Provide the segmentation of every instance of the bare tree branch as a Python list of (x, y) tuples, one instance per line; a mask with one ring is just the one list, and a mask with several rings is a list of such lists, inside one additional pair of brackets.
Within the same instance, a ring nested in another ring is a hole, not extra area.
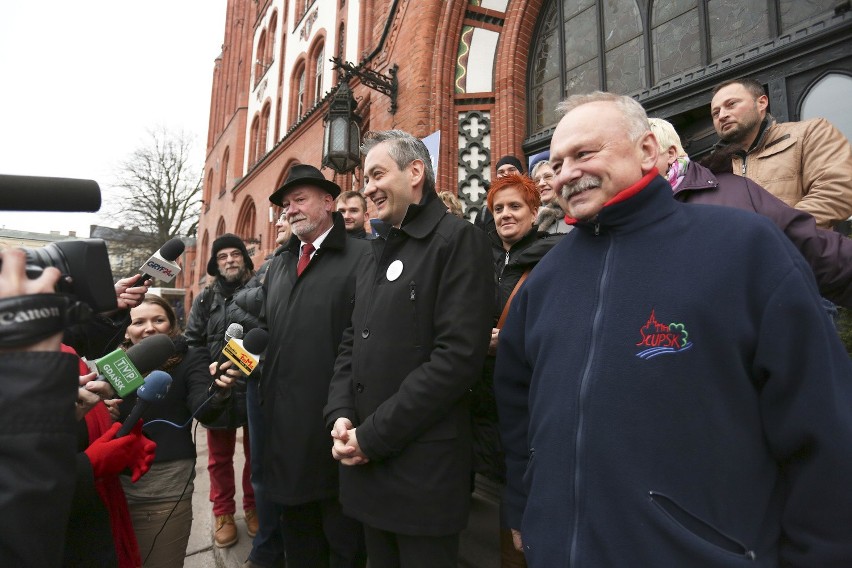
[(133, 152), (130, 157), (119, 165), (115, 186), (124, 190), (119, 198), (111, 201), (109, 209), (124, 226), (135, 227), (154, 236), (156, 242), (151, 245), (156, 247), (170, 239), (179, 236), (194, 236), (197, 226), (201, 203), (202, 177), (190, 166), (192, 139), (183, 132), (174, 133), (163, 126), (148, 131), (150, 138), (148, 144), (140, 147)]

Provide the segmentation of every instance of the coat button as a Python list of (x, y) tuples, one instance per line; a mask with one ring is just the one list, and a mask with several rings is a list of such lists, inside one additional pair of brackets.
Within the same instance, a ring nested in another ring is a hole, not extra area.
[(358, 393), (362, 393), (364, 390), (364, 385), (360, 383), (357, 383), (355, 388)]
[(364, 339), (368, 338), (370, 334), (370, 330), (366, 328), (362, 330), (361, 335)]

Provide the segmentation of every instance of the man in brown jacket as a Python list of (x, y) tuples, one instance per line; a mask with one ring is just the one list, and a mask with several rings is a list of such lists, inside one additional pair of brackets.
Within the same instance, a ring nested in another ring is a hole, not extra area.
[(715, 128), (721, 140), (713, 152), (731, 151), (733, 173), (752, 179), (786, 203), (812, 215), (820, 227), (828, 228), (849, 218), (852, 213), (852, 147), (841, 132), (823, 118), (796, 122), (778, 123), (767, 111), (768, 99), (761, 84), (754, 79), (742, 78), (724, 82), (715, 87), (711, 105), (711, 112)]

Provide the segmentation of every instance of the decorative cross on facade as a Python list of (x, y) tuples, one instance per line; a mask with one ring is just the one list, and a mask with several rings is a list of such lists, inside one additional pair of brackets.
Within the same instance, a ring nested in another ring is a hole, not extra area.
[(471, 144), (462, 154), (462, 160), (469, 164), (470, 168), (475, 171), (478, 171), (480, 167), (480, 162), (484, 163), (488, 161), (489, 157), (485, 154), (480, 152), (480, 148), (478, 144)]

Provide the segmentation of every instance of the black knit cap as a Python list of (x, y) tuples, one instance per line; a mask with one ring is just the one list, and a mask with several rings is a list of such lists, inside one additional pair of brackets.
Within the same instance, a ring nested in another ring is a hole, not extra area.
[(253, 271), (253, 262), (248, 254), (247, 249), (242, 239), (231, 233), (226, 233), (214, 240), (211, 251), (211, 256), (208, 262), (207, 269), (207, 273), (211, 276), (219, 276), (218, 264), (216, 257), (221, 250), (227, 248), (235, 248), (240, 250), (243, 256), (245, 265), (248, 271)]
[(501, 158), (496, 164), (495, 169), (498, 169), (502, 166), (508, 164), (514, 165), (520, 173), (525, 173), (525, 170), (521, 161), (517, 157), (510, 155), (508, 155)]

